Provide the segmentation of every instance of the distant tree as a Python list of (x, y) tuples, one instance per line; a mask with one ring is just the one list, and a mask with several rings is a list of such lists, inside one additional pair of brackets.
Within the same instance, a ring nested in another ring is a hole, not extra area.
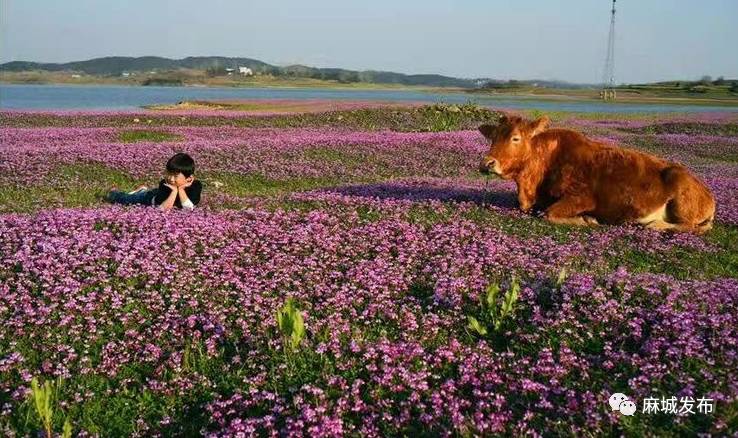
[(364, 72), (359, 72), (358, 75), (359, 82), (371, 83), (375, 81), (374, 74), (374, 72), (366, 71), (362, 71)]
[(358, 82), (359, 80), (359, 76), (357, 72), (345, 71), (341, 71), (338, 76), (338, 78), (339, 82), (346, 83)]
[(730, 90), (728, 90), (732, 93), (738, 93), (738, 81), (733, 81), (731, 84)]
[(329, 80), (340, 80), (340, 73), (337, 71), (322, 71), (324, 72), (320, 72), (318, 79)]
[(491, 89), (498, 89), (503, 88), (505, 87), (504, 83), (503, 83), (498, 80), (490, 80), (485, 83), (482, 87), (482, 88)]
[(727, 84), (723, 76), (719, 76), (714, 82), (713, 80), (713, 85), (719, 86)]
[(209, 78), (210, 77), (222, 76), (227, 74), (225, 67), (215, 66), (211, 66), (213, 67), (208, 67), (206, 70), (206, 74)]
[(700, 81), (699, 81), (701, 85), (711, 85), (712, 81), (712, 80), (711, 76), (707, 75), (706, 75), (702, 77)]

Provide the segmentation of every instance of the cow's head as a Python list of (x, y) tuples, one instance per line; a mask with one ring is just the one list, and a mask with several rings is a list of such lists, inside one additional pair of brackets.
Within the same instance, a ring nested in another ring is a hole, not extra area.
[(534, 121), (528, 121), (516, 116), (503, 116), (497, 126), (487, 124), (480, 126), (479, 130), (490, 143), (490, 148), (480, 164), (480, 172), (485, 173), (494, 173), (506, 179), (511, 179), (521, 170), (526, 161), (530, 158), (532, 150), (531, 139), (546, 130), (550, 122), (549, 118), (544, 116)]

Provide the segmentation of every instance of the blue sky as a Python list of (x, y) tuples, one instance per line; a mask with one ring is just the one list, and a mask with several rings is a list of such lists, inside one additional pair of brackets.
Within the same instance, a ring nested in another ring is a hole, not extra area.
[[(502, 79), (556, 79), (590, 83), (600, 81), (606, 50), (610, 3), (606, 0), (441, 0), (374, 0), (370, 1), (328, 0), (231, 1), (227, 0), (128, 0), (119, 2), (98, 0), (0, 0), (0, 61), (23, 60), (46, 62), (63, 62), (105, 56), (134, 56), (153, 55), (174, 58), (201, 55), (244, 56), (280, 65), (299, 63), (313, 66), (396, 71), (407, 73), (435, 73), (461, 77), (490, 77)], [(738, 78), (738, 25), (738, 0), (619, 0), (616, 39), (616, 82), (639, 82), (674, 79), (697, 79), (704, 75)]]

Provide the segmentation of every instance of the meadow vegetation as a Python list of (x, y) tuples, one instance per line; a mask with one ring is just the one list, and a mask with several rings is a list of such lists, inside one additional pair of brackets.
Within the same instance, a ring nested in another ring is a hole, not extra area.
[[(476, 126), (497, 121), (500, 113), (475, 105), (344, 108), (336, 111), (254, 115), (229, 108), (225, 111), (106, 113), (1, 112), (0, 119), (0, 431), (5, 436), (51, 435), (78, 436), (233, 436), (237, 435), (342, 436), (610, 435), (643, 436), (729, 435), (738, 429), (738, 136), (736, 114), (623, 115), (553, 114), (554, 125), (576, 128), (593, 137), (648, 151), (685, 163), (710, 185), (719, 203), (715, 229), (704, 236), (664, 234), (628, 225), (585, 229), (551, 224), (517, 209), (514, 184), (477, 174), (477, 166), (486, 146)], [(192, 213), (110, 205), (101, 198), (109, 188), (157, 184), (167, 158), (179, 150), (193, 155), (204, 187), (202, 202)], [(647, 397), (712, 398), (715, 412), (678, 415), (663, 413), (623, 416), (609, 408), (608, 397), (619, 391), (640, 402)]]

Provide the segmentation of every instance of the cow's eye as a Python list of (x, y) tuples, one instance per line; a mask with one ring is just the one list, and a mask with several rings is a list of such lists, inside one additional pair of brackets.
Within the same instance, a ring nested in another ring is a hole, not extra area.
[(516, 136), (517, 137), (513, 137), (512, 140), (512, 141), (517, 143), (518, 142), (522, 139), (521, 138)]

